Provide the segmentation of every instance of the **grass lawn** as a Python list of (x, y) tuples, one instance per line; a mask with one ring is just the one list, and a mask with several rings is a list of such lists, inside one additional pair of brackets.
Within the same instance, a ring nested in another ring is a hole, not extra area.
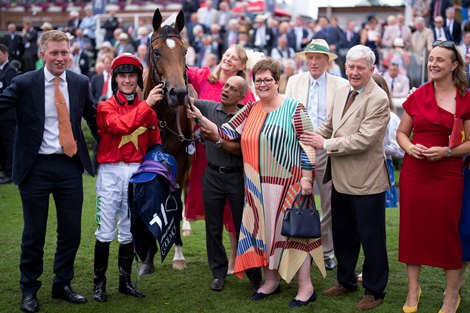
[[(214, 292), (209, 289), (211, 275), (206, 259), (204, 223), (200, 221), (192, 223), (193, 235), (183, 238), (185, 247), (184, 251), (188, 266), (187, 270), (180, 272), (171, 269), (171, 254), (163, 264), (158, 262), (155, 273), (142, 278), (140, 288), (147, 296), (142, 299), (136, 299), (119, 293), (117, 289), (118, 276), (117, 265), (117, 253), (118, 245), (114, 242), (111, 246), (111, 253), (108, 272), (108, 303), (98, 303), (92, 300), (94, 230), (95, 194), (94, 187), (95, 179), (84, 175), (85, 195), (82, 222), (82, 241), (75, 264), (75, 278), (72, 283), (76, 291), (87, 296), (89, 303), (82, 305), (74, 305), (51, 298), (52, 267), (55, 247), (56, 233), (55, 211), (52, 201), (49, 217), (44, 259), (44, 272), (41, 278), (43, 285), (38, 294), (41, 312), (227, 312), (284, 312), (288, 311), (303, 312), (334, 313), (360, 312), (353, 307), (362, 295), (362, 290), (339, 298), (327, 298), (320, 295), (315, 303), (303, 308), (289, 309), (286, 304), (296, 295), (296, 284), (281, 282), (281, 293), (259, 302), (250, 301), (251, 290), (248, 280), (240, 280), (232, 276), (227, 278), (225, 289), (221, 292)], [(22, 209), (17, 187), (13, 185), (0, 185), (0, 312), (19, 312), (21, 294), (19, 288), (19, 262), (21, 234), (23, 225), (22, 216)], [(390, 268), (390, 275), (384, 304), (371, 312), (400, 312), (406, 296), (406, 279), (405, 266), (397, 262), (397, 253), (399, 209), (387, 209), (387, 239)], [(422, 272), (421, 285), (423, 292), (418, 312), (437, 312), (441, 306), (443, 292), (445, 285), (443, 270), (425, 267)], [(312, 268), (312, 276), (315, 287), (319, 292), (335, 284), (335, 271), (329, 272), (326, 279), (322, 279), (318, 270)], [(466, 288), (462, 296), (462, 301), (459, 312), (470, 312), (470, 288)], [(429, 236), (439, 236), (433, 230), (429, 230)], [(358, 263), (357, 271), (361, 270), (362, 258)]]

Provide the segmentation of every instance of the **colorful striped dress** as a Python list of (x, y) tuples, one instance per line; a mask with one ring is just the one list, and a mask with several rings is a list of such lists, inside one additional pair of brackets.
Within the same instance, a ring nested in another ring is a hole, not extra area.
[(267, 113), (259, 102), (253, 102), (248, 104), (234, 116), (230, 122), (225, 124), (221, 127), (220, 134), (223, 139), (232, 141), (240, 137), (244, 163), (245, 185), (245, 203), (234, 272), (238, 277), (242, 278), (246, 269), (265, 266), (278, 271), (280, 275), (286, 282), (290, 282), (306, 258), (310, 254), (323, 275), (326, 276), (323, 257), (323, 253), (320, 239), (286, 238), (280, 234), (284, 210), (290, 207), (296, 195), (300, 190), (300, 179), (302, 175), (302, 169), (314, 169), (315, 161), (315, 148), (301, 144), (298, 139), (304, 130), (312, 131), (313, 127), (303, 105), (292, 99), (286, 98), (280, 107), (274, 111)]

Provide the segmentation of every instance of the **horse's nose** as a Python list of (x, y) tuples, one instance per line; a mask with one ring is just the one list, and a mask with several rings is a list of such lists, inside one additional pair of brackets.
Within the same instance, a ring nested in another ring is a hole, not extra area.
[(170, 103), (176, 104), (179, 105), (184, 105), (184, 102), (187, 95), (187, 89), (185, 88), (171, 88), (169, 91)]

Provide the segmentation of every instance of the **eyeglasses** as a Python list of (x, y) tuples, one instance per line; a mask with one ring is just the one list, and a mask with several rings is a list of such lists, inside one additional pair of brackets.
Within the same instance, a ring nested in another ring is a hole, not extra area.
[(449, 41), (437, 40), (433, 42), (432, 47), (436, 47), (439, 46), (447, 48), (451, 48), (451, 49), (455, 48), (455, 43), (453, 41)]
[(274, 78), (266, 78), (264, 79), (258, 79), (254, 81), (254, 84), (258, 86), (262, 84), (263, 83), (267, 86), (269, 86), (275, 81)]

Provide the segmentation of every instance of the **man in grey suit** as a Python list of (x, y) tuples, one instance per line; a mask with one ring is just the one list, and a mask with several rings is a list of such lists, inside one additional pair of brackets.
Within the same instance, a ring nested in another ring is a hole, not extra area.
[(375, 308), (383, 302), (385, 288), (387, 284), (389, 271), (386, 245), (385, 222), (385, 192), (389, 187), (388, 176), (384, 151), (384, 137), (389, 118), (389, 103), (387, 95), (371, 78), (374, 71), (375, 55), (371, 49), (362, 45), (357, 45), (350, 49), (346, 58), (346, 72), (350, 86), (339, 87), (333, 99), (334, 104), (332, 113), (323, 124), (312, 133), (307, 133), (300, 139), (316, 148), (325, 148), (329, 158), (324, 180), (332, 179), (332, 219), (334, 247), (338, 265), (337, 276), (338, 284), (322, 293), (327, 296), (338, 296), (358, 289), (355, 270), (361, 246), (364, 252), (363, 275), (364, 297), (357, 303), (356, 308), (362, 310)]
[[(313, 39), (302, 52), (297, 53), (298, 56), (307, 60), (307, 65), (309, 72), (298, 74), (289, 78), (286, 88), (286, 96), (293, 98), (304, 104), (315, 128), (319, 126), (326, 120), (332, 109), (333, 105), (333, 98), (338, 87), (348, 85), (348, 81), (342, 78), (331, 75), (326, 71), (329, 62), (336, 59), (337, 55), (329, 52), (328, 43), (322, 39)], [(321, 225), (322, 237), (321, 237), (326, 270), (333, 270), (336, 266), (334, 259), (334, 253), (332, 229), (331, 216), (331, 182), (323, 184), (323, 179), (325, 172), (327, 160), (327, 155), (325, 150), (317, 148), (316, 155), (315, 182), (320, 193), (322, 216)]]
[(75, 303), (86, 303), (86, 298), (74, 292), (70, 285), (74, 275), (74, 261), (80, 243), (83, 194), (82, 174), (85, 168), (93, 176), (93, 170), (81, 128), (82, 116), (86, 120), (93, 134), (97, 134), (96, 119), (96, 111), (90, 90), (88, 77), (66, 70), (70, 57), (70, 44), (67, 35), (59, 30), (44, 32), (40, 40), (40, 55), (46, 67), (14, 77), (10, 86), (0, 96), (0, 114), (11, 108), (16, 108), (17, 118), (17, 130), (13, 163), (13, 180), (18, 186), (23, 206), (24, 226), (21, 245), (20, 270), (20, 285), (22, 293), (21, 309), (25, 312), (37, 312), (39, 308), (37, 293), (41, 286), (39, 278), (43, 271), (43, 258), (48, 214), (49, 198), (52, 193), (55, 202), (57, 214), (57, 244), (53, 269), (55, 275), (52, 282), (52, 297)]

